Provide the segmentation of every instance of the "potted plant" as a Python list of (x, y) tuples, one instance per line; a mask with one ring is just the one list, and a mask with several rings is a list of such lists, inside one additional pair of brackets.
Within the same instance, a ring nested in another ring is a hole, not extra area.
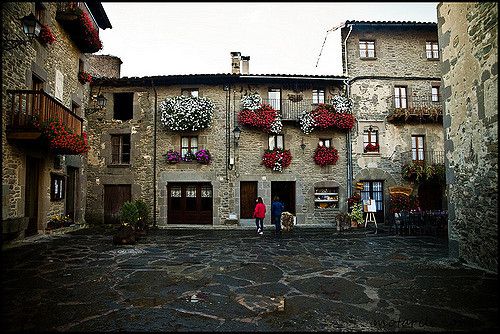
[(56, 40), (51, 30), (48, 25), (42, 24), (39, 36), (40, 41), (45, 44), (53, 44), (55, 41)]
[(321, 146), (319, 144), (315, 151), (313, 158), (316, 164), (323, 167), (323, 166), (330, 165), (335, 165), (338, 160), (339, 155), (338, 154), (338, 150), (333, 147), (331, 147)]
[(355, 228), (358, 227), (358, 224), (362, 224), (363, 220), (363, 213), (361, 203), (358, 202), (353, 204), (351, 212), (350, 211), (349, 216), (351, 220), (351, 227)]
[(348, 213), (343, 212), (339, 212), (336, 216), (337, 228), (338, 231), (344, 230), (350, 226), (350, 217)]
[(185, 162), (191, 162), (195, 160), (196, 158), (195, 154), (194, 154), (191, 152), (187, 152), (182, 159)]
[(34, 126), (39, 129), (48, 142), (49, 148), (57, 153), (74, 155), (75, 154), (82, 154), (87, 152), (89, 148), (86, 131), (79, 135), (73, 133), (64, 126), (61, 119), (51, 119), (41, 124), (36, 121), (34, 122)]
[(164, 155), (165, 157), (167, 162), (171, 164), (175, 164), (183, 160), (179, 152), (178, 152), (171, 149), (167, 151), (168, 152)]
[(208, 164), (211, 162), (211, 156), (210, 152), (206, 149), (201, 149), (195, 153), (195, 157), (198, 162), (198, 163), (207, 165)]
[(311, 133), (315, 128), (324, 129), (328, 129), (335, 128), (341, 130), (351, 130), (355, 123), (355, 117), (351, 114), (352, 106), (352, 101), (345, 97), (337, 95), (332, 100), (330, 104), (322, 103), (318, 104), (316, 108), (310, 112), (303, 112), (299, 119), (299, 121), (302, 131), (306, 134)]
[[(238, 114), (238, 123), (243, 126), (258, 129), (267, 133), (281, 133), (282, 129), (282, 124), (281, 117), (279, 114), (271, 105), (262, 103), (256, 108), (252, 107), (248, 108), (243, 108)], [(249, 103), (244, 104), (248, 105)]]
[(68, 227), (72, 225), (73, 224), (73, 220), (67, 215), (53, 215), (49, 221), (48, 221), (46, 229), (51, 230), (64, 227)]
[(369, 143), (365, 146), (364, 151), (365, 153), (370, 152), (379, 152), (379, 150), (380, 148), (378, 143), (376, 144)]
[(83, 71), (80, 71), (78, 74), (78, 80), (83, 84), (92, 82), (92, 75), (87, 72)]
[(145, 235), (147, 231), (148, 226), (149, 214), (149, 209), (147, 205), (144, 201), (140, 200), (136, 200), (134, 203), (137, 209), (139, 217), (136, 225), (137, 229), (138, 230), (136, 230), (139, 235)]

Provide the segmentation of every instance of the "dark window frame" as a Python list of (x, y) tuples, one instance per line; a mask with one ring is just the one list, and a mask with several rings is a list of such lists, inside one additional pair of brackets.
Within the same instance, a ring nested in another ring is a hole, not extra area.
[[(325, 103), (326, 97), (326, 90), (323, 88), (316, 88), (312, 90), (312, 104), (318, 104)], [(321, 94), (322, 92), (322, 96)]]
[[(374, 40), (359, 40), (358, 46), (359, 50), (359, 55), (360, 59), (376, 59), (377, 55), (376, 50), (376, 41)], [(373, 50), (369, 48), (369, 45), (373, 45)], [(373, 55), (371, 56), (369, 51), (373, 51)]]
[[(131, 163), (131, 136), (130, 132), (125, 134), (111, 134), (111, 140), (110, 138), (111, 146), (111, 165), (118, 166), (129, 166)], [(127, 145), (128, 147), (128, 153), (127, 150)]]
[[(184, 96), (199, 97), (199, 88), (182, 88), (181, 91), (181, 96)], [(192, 92), (196, 92), (196, 96), (192, 94), (194, 93)]]
[[(332, 142), (332, 138), (319, 138), (318, 143), (319, 146), (322, 146), (320, 143), (322, 142), (324, 147), (333, 147)], [(329, 144), (326, 144), (327, 143)]]
[(61, 201), (65, 199), (66, 183), (66, 179), (64, 175), (51, 173), (50, 190), (50, 200), (53, 201)]
[(439, 44), (438, 41), (426, 41), (426, 48), (425, 50), (426, 54), (426, 58), (429, 60), (439, 60), (440, 58)]
[(367, 153), (366, 148), (368, 144), (377, 145), (379, 145), (378, 150), (376, 151), (370, 151), (368, 152), (375, 153), (380, 153), (379, 135), (379, 133), (378, 129), (372, 129), (370, 132), (370, 129), (365, 129), (363, 132), (363, 149), (365, 153)]
[[(189, 152), (193, 154), (194, 154), (198, 151), (199, 145), (199, 139), (197, 135), (182, 135), (180, 141), (180, 152), (182, 157), (184, 158), (185, 154)], [(187, 147), (183, 145), (183, 139), (187, 137), (188, 143)], [(193, 144), (193, 139), (196, 139), (196, 145)], [(184, 149), (187, 152), (183, 154)]]
[[(411, 135), (411, 143), (412, 161), (417, 162), (424, 162), (425, 160), (425, 151), (426, 147), (425, 140), (425, 135)], [(420, 141), (422, 144), (420, 148), (419, 146)]]
[[(406, 86), (401, 85), (397, 85), (395, 86), (394, 87), (394, 104), (395, 108), (406, 109), (408, 108), (408, 87)], [(399, 108), (397, 105), (397, 101), (399, 101)], [(404, 96), (402, 93), (403, 89), (404, 91)], [(404, 107), (403, 104), (403, 100), (404, 102)]]

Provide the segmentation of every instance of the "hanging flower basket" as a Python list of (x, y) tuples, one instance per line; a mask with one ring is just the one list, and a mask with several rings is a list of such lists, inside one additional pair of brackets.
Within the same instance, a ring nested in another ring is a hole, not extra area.
[(238, 114), (238, 123), (243, 126), (258, 129), (267, 133), (281, 133), (282, 129), (282, 124), (281, 117), (277, 111), (270, 105), (261, 103), (262, 100), (258, 94), (254, 94), (244, 97), (241, 101), (242, 110)]
[(209, 99), (204, 97), (182, 96), (178, 96), (171, 98), (167, 98), (160, 103), (161, 119), (162, 124), (168, 129), (172, 131), (198, 131), (210, 127), (215, 107), (215, 104)]
[(82, 11), (78, 19), (80, 28), (80, 42), (83, 47), (83, 51), (88, 53), (92, 53), (101, 50), (103, 46), (101, 41), (99, 37), (99, 30), (95, 29), (93, 25), (92, 20), (87, 13)]
[(48, 25), (42, 24), (39, 36), (40, 41), (44, 44), (52, 44), (54, 43), (56, 39)]
[(306, 134), (310, 133), (316, 128), (324, 130), (334, 128), (340, 130), (348, 130), (352, 129), (355, 123), (355, 117), (351, 114), (352, 108), (352, 102), (351, 100), (341, 96), (336, 96), (332, 98), (331, 104), (327, 104), (323, 103), (318, 105), (315, 109), (310, 112), (303, 112), (299, 119), (302, 131)]
[(264, 154), (262, 158), (262, 164), (266, 167), (272, 169), (273, 171), (277, 171), (282, 172), (283, 169), (288, 167), (291, 164), (292, 158), (290, 150), (275, 149), (273, 150), (265, 150)]
[(338, 150), (333, 147), (331, 147), (321, 146), (319, 144), (315, 151), (313, 158), (316, 164), (323, 167), (323, 166), (330, 165), (334, 165), (337, 163), (339, 155), (338, 154)]
[(83, 132), (81, 136), (73, 133), (65, 127), (60, 119), (50, 119), (50, 120), (41, 124), (37, 122), (33, 124), (40, 129), (42, 136), (48, 139), (49, 147), (54, 153), (61, 154), (67, 154), (71, 155), (78, 154), (83, 154), (88, 152), (89, 148), (87, 136), (86, 132)]
[(88, 83), (86, 82), (91, 83), (92, 81), (92, 75), (84, 71), (80, 71), (78, 74), (78, 80), (83, 84)]

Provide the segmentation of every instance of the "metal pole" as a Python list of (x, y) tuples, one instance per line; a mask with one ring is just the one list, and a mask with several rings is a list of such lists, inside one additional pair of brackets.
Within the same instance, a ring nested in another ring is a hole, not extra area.
[(156, 150), (157, 142), (157, 92), (152, 79), (151, 79), (151, 85), (154, 91), (155, 96), (154, 111), (154, 123), (153, 146), (153, 228), (156, 228), (157, 216), (156, 212), (157, 202), (156, 198), (157, 196), (156, 186), (156, 182), (157, 152), (157, 148)]

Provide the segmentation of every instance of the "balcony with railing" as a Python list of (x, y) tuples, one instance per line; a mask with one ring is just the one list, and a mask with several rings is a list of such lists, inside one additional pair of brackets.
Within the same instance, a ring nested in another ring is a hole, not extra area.
[(401, 152), (401, 159), (403, 164), (407, 164), (414, 163), (426, 165), (444, 165), (444, 151), (438, 150), (411, 150), (413, 151)]
[(41, 124), (50, 120), (61, 120), (64, 127), (68, 130), (77, 135), (82, 135), (83, 131), (83, 119), (74, 113), (58, 101), (43, 91), (29, 90), (7, 90), (8, 97), (5, 103), (5, 108), (7, 113), (6, 136), (9, 141), (21, 141), (29, 143), (36, 143), (40, 142), (42, 135), (41, 129), (35, 125), (37, 123)]
[(56, 19), (69, 34), (71, 38), (82, 52), (87, 53), (93, 53), (99, 51), (102, 47), (102, 43), (99, 38), (99, 26), (87, 6), (84, 2), (59, 2), (57, 5)]
[(398, 96), (392, 96), (392, 112), (387, 117), (387, 121), (393, 123), (442, 123), (443, 111), (443, 107), (440, 96), (436, 95), (434, 96), (410, 96), (409, 98)]
[(271, 105), (275, 110), (279, 111), (282, 117), (282, 121), (299, 121), (300, 116), (304, 112), (310, 112), (315, 109), (319, 105), (318, 100), (314, 99), (303, 99), (299, 98), (287, 99), (267, 99), (263, 98), (262, 103)]

